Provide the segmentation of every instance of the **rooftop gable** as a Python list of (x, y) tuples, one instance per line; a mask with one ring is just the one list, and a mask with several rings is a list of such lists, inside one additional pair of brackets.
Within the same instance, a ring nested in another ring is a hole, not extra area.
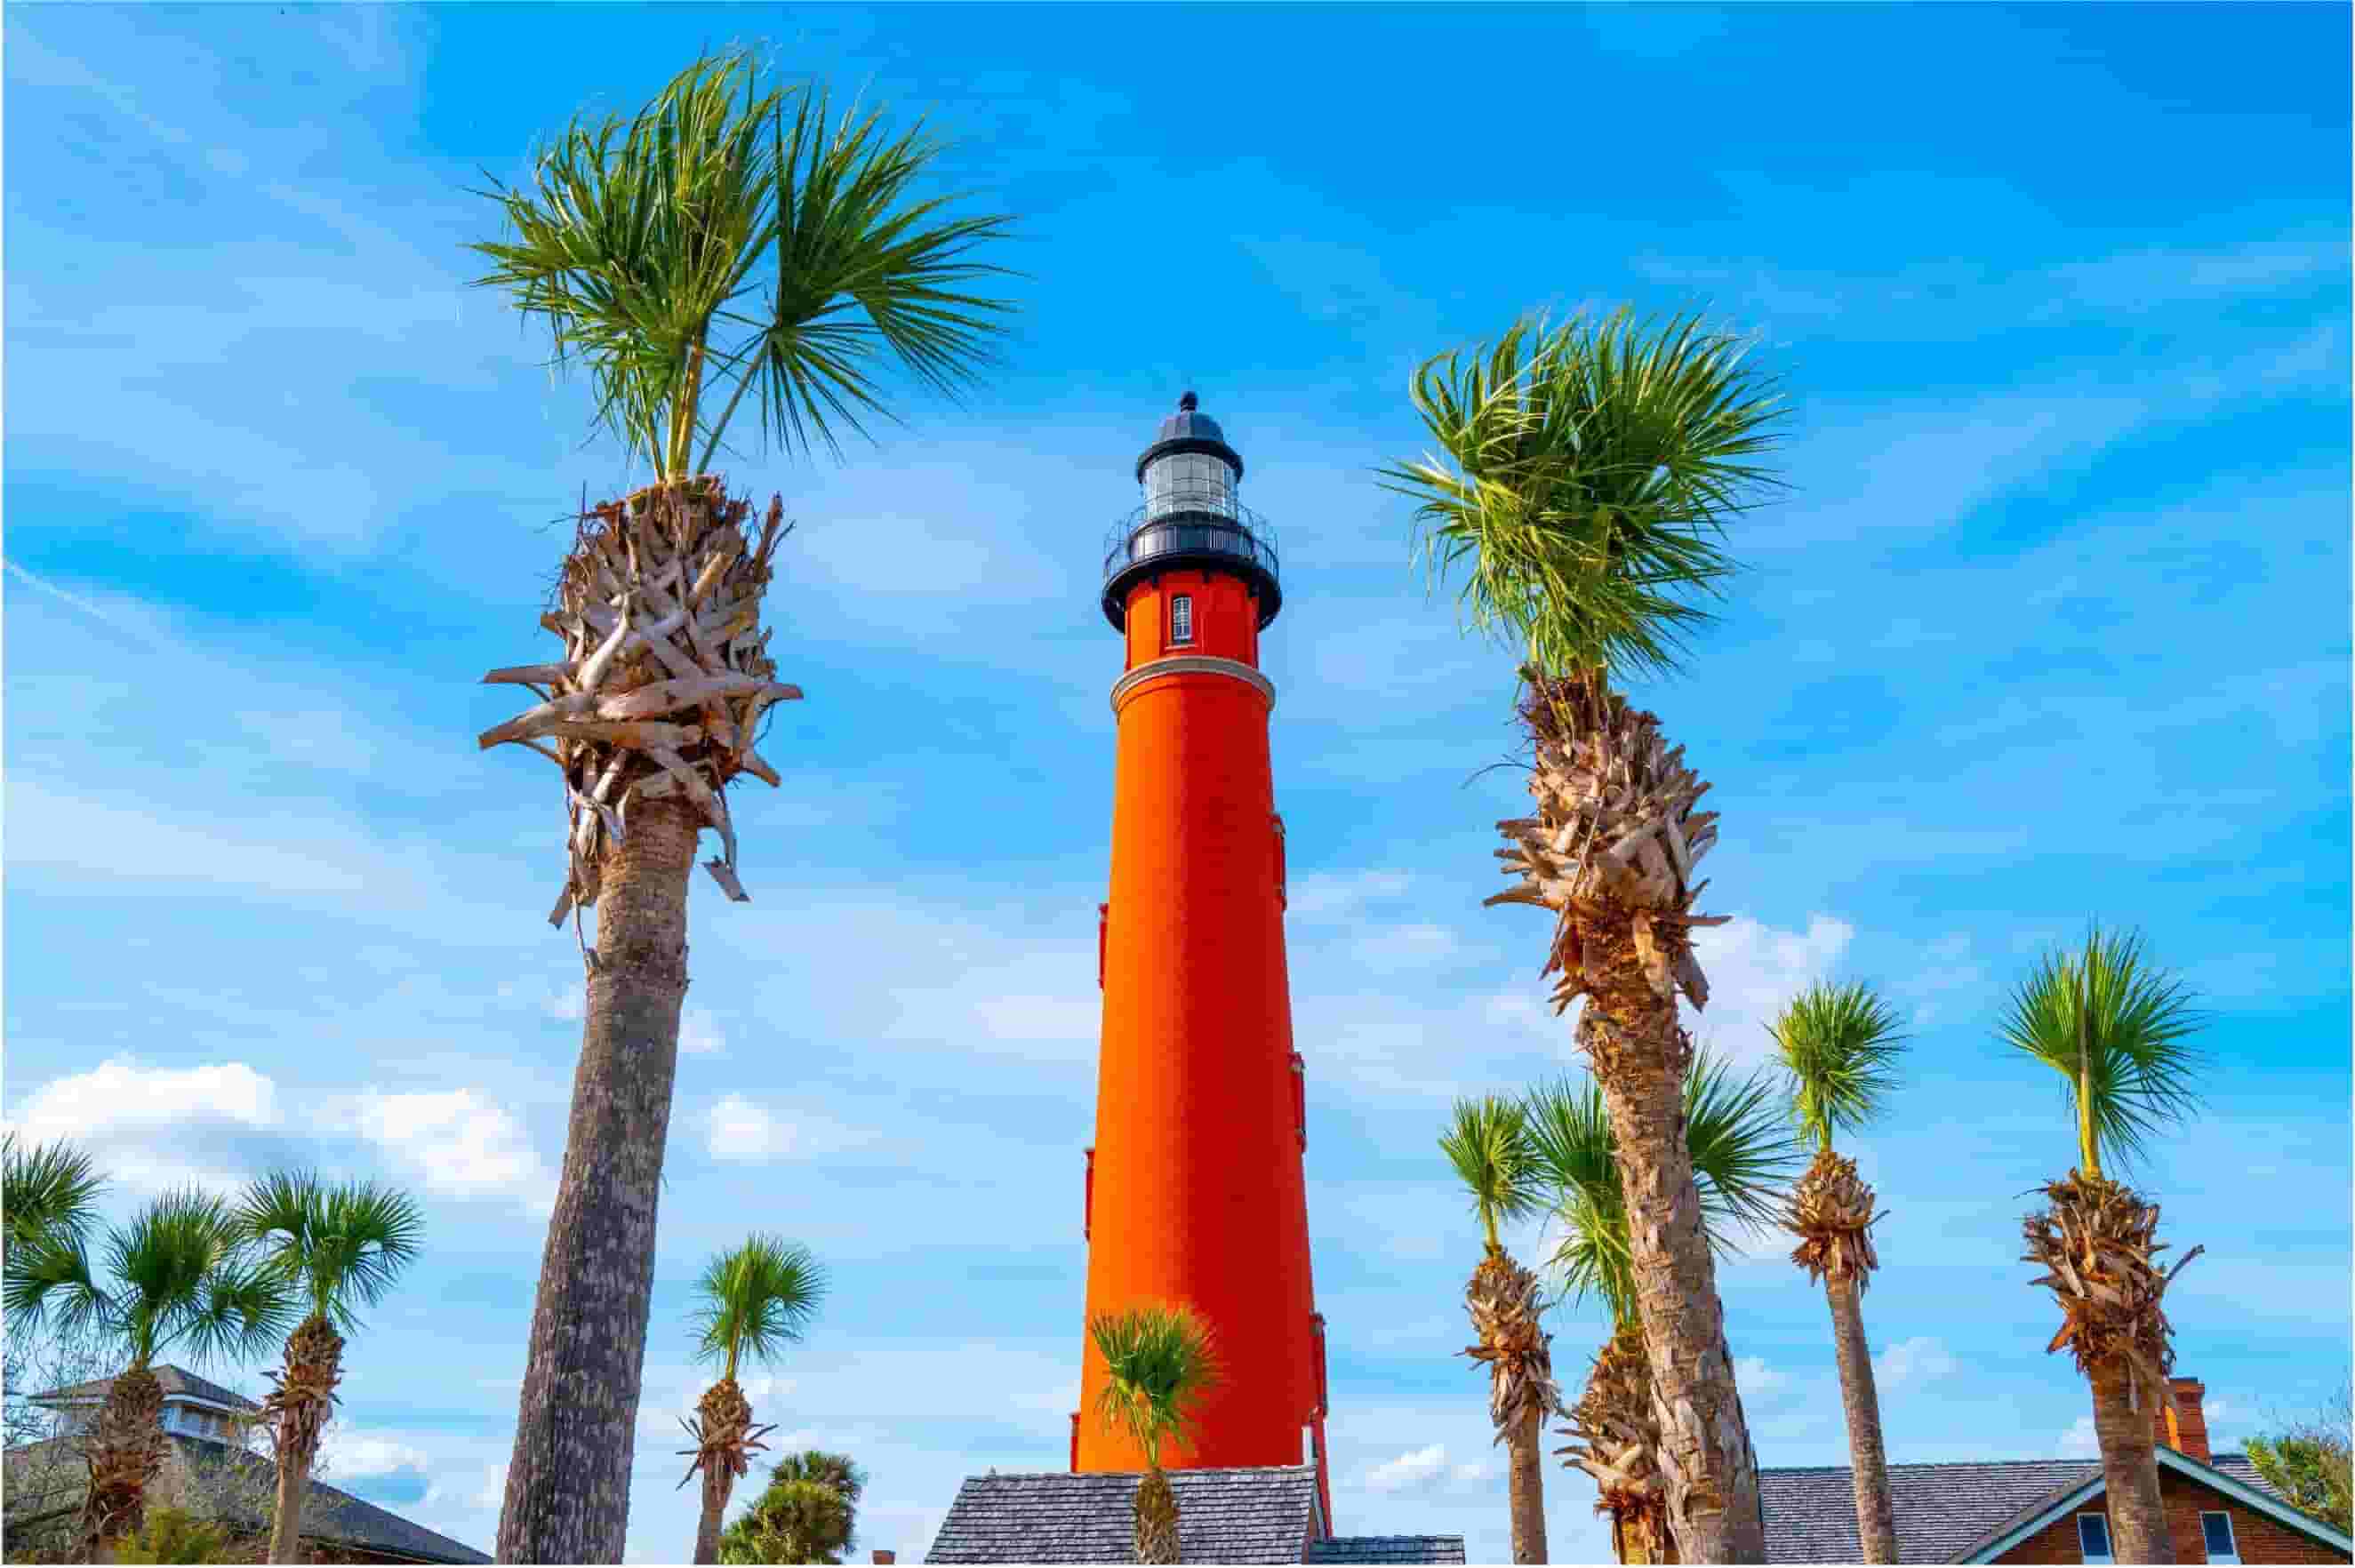
[[(927, 1563), (1104, 1563), (1128, 1561), (1132, 1553), (1135, 1492), (1142, 1476), (1135, 1472), (1051, 1472), (967, 1477), (927, 1554)], [(1168, 1470), (1179, 1513), (1181, 1562), (1295, 1564), (1304, 1561), (1315, 1527), (1315, 1468), (1303, 1466)]]
[[(2355, 1553), (2355, 1539), (2287, 1505), (2243, 1455), (2221, 1456), (2214, 1464), (2204, 1463), (2163, 1445), (2155, 1450), (2161, 1471), (2173, 1471), (2286, 1527), (2343, 1552)], [(1987, 1563), (2075, 1509), (2083, 1508), (2103, 1493), (2105, 1485), (2098, 1463), (2088, 1480), (1991, 1531), (1958, 1559), (1967, 1563)]]
[[(198, 1400), (229, 1408), (259, 1413), (258, 1403), (171, 1363), (155, 1365), (151, 1370), (161, 1384), (165, 1400)], [(104, 1378), (60, 1387), (28, 1396), (31, 1403), (45, 1406), (102, 1402), (114, 1379)]]

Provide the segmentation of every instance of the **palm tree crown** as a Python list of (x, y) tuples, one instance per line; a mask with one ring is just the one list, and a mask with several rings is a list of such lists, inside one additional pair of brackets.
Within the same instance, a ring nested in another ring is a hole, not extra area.
[(106, 1238), (107, 1271), (113, 1283), (101, 1285), (80, 1238), (37, 1248), (9, 1275), (5, 1290), (9, 1314), (37, 1315), (54, 1305), (59, 1328), (69, 1334), (90, 1328), (123, 1341), (135, 1368), (146, 1368), (164, 1349), (177, 1347), (200, 1365), (218, 1358), (242, 1359), (270, 1348), (284, 1332), (293, 1307), (279, 1275), (249, 1256), (235, 1221), (221, 1199), (190, 1189), (165, 1194)]
[(2075, 954), (2063, 949), (2046, 955), (2014, 993), (1998, 1032), (2005, 1042), (2061, 1072), (2077, 1125), (2082, 1166), (2088, 1176), (2102, 1176), (2105, 1150), (2133, 1162), (2147, 1155), (2151, 1136), (2197, 1109), (2199, 1102), (2193, 1080), (2203, 1056), (2189, 1040), (2204, 1020), (2185, 984), (2146, 964), (2139, 935), (2105, 933), (2095, 924)]
[[(577, 119), (536, 157), (531, 188), (475, 191), (499, 203), (517, 240), (471, 245), (496, 265), (477, 284), (506, 286), (520, 309), (547, 317), (557, 363), (586, 360), (598, 399), (598, 419), (668, 483), (704, 470), (744, 395), (757, 386), (762, 431), (790, 448), (818, 441), (838, 454), (835, 424), (859, 432), (861, 414), (890, 415), (861, 361), (879, 344), (929, 388), (951, 392), (984, 364), (1007, 304), (964, 292), (977, 278), (1007, 270), (962, 259), (972, 245), (1006, 233), (1006, 217), (942, 218), (946, 197), (907, 202), (911, 186), (942, 145), (918, 125), (893, 140), (879, 131), (879, 108), (830, 124), (826, 97), (797, 85), (761, 91), (757, 64), (741, 49), (697, 59), (636, 118)], [(702, 412), (704, 392), (733, 379), (734, 388), (716, 417)]]
[(357, 1306), (375, 1306), (417, 1254), (422, 1230), (421, 1215), (413, 1197), (368, 1181), (327, 1185), (310, 1173), (274, 1172), (254, 1182), (232, 1219), (239, 1232), (257, 1251), (261, 1263), (300, 1292), (311, 1314), (332, 1322), (339, 1332), (350, 1333), (357, 1328)]
[(1779, 484), (1753, 461), (1772, 448), (1782, 400), (1743, 358), (1747, 345), (1687, 316), (1638, 325), (1624, 308), (1597, 322), (1578, 315), (1556, 327), (1524, 318), (1489, 348), (1433, 357), (1414, 375), (1411, 395), (1442, 455), (1382, 469), (1383, 486), (1416, 500), (1419, 546), (1435, 587), (1460, 565), (1467, 569), (1457, 606), (1474, 628), (1514, 643), (1538, 676), (1672, 671), (1680, 662), (1683, 632), (1712, 618), (1683, 595), (1710, 589), (1735, 566), (1716, 543), (1749, 486)]
[(1149, 1305), (1115, 1315), (1100, 1315), (1090, 1323), (1091, 1337), (1107, 1365), (1107, 1378), (1099, 1398), (1099, 1418), (1125, 1430), (1144, 1451), (1148, 1467), (1156, 1469), (1163, 1441), (1186, 1442), (1190, 1430), (1192, 1401), (1219, 1383), (1220, 1374), (1210, 1327), (1188, 1307)]
[(1494, 1095), (1455, 1102), (1449, 1127), (1440, 1139), (1441, 1148), (1469, 1194), (1490, 1251), (1500, 1248), (1499, 1222), (1522, 1219), (1540, 1211), (1544, 1197), (1525, 1107), (1515, 1102)]
[(735, 1250), (712, 1257), (695, 1288), (699, 1301), (696, 1320), (701, 1335), (697, 1352), (698, 1359), (721, 1365), (726, 1379), (734, 1379), (742, 1353), (764, 1361), (788, 1344), (800, 1341), (826, 1290), (825, 1272), (806, 1247), (767, 1235), (755, 1235)]
[[(1549, 1261), (1576, 1300), (1597, 1295), (1619, 1326), (1636, 1322), (1636, 1300), (1627, 1216), (1618, 1168), (1616, 1142), (1601, 1087), (1591, 1078), (1576, 1091), (1564, 1082), (1539, 1088), (1527, 1099), (1533, 1166), (1565, 1229)], [(1705, 1051), (1698, 1056), (1683, 1090), (1687, 1130), (1704, 1232), (1721, 1254), (1732, 1249), (1741, 1230), (1768, 1224), (1775, 1212), (1779, 1184), (1798, 1160), (1793, 1139), (1771, 1103), (1771, 1086), (1761, 1072), (1737, 1083), (1725, 1061)]]
[(19, 1247), (37, 1247), (43, 1241), (80, 1236), (95, 1218), (97, 1200), (105, 1183), (94, 1171), (91, 1155), (62, 1141), (27, 1147), (13, 1132), (0, 1138), (0, 1168), (5, 1168), (5, 1180), (0, 1180), (0, 1215), (5, 1215), (5, 1240), (12, 1253)]
[(1905, 1048), (1895, 1010), (1861, 982), (1840, 986), (1818, 982), (1792, 1000), (1770, 1027), (1780, 1059), (1792, 1116), (1802, 1135), (1815, 1138), (1821, 1149), (1830, 1150), (1836, 1132), (1858, 1130), (1881, 1115), (1897, 1083), (1897, 1061)]

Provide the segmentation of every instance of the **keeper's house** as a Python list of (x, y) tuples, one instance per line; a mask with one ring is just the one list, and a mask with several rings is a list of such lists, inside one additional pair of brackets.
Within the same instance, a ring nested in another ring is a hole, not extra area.
[[(1888, 1467), (1901, 1562), (1927, 1563), (2108, 1564), (2115, 1562), (2099, 1460), (1893, 1465)], [(2211, 1455), (2202, 1409), (2203, 1385), (2196, 1379), (2176, 1378), (2177, 1412), (2157, 1412), (2161, 1491), (2178, 1563), (2315, 1564), (2355, 1562), (2355, 1545), (2347, 1535), (2287, 1506), (2243, 1454)], [(1765, 1469), (1760, 1477), (1769, 1563), (1846, 1563), (1862, 1561), (1851, 1477), (1847, 1467)]]

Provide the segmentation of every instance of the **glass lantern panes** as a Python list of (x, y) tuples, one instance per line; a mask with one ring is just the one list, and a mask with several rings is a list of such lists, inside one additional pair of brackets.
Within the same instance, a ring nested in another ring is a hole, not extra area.
[(1222, 459), (1209, 453), (1178, 453), (1165, 455), (1147, 465), (1145, 475), (1146, 493), (1146, 506), (1147, 520), (1182, 512), (1205, 512), (1230, 519), (1235, 516), (1235, 487), (1233, 472)]

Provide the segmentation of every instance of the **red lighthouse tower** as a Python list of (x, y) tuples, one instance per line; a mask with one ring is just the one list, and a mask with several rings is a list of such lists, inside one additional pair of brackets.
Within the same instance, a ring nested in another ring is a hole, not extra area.
[[(1268, 729), (1275, 689), (1258, 667), (1259, 636), (1282, 606), (1273, 531), (1236, 499), (1244, 463), (1189, 390), (1135, 464), (1145, 500), (1117, 528), (1105, 565), (1102, 608), (1125, 641), (1124, 670), (1111, 689), (1118, 738), (1110, 891), (1100, 931), (1103, 1014), (1095, 1144), (1089, 1156), (1087, 1316), (1155, 1303), (1189, 1306), (1213, 1327), (1223, 1378), (1199, 1404), (1194, 1443), (1164, 1460), (1174, 1467), (1315, 1466), (1328, 1529), (1322, 1323), (1314, 1307), (1303, 1170), (1305, 1134), (1303, 1059), (1293, 1050), (1284, 933), (1284, 837), (1272, 794)], [(1104, 1365), (1083, 1333), (1082, 1407), (1075, 1421), (1073, 1470), (1140, 1470), (1138, 1448), (1093, 1417)]]

